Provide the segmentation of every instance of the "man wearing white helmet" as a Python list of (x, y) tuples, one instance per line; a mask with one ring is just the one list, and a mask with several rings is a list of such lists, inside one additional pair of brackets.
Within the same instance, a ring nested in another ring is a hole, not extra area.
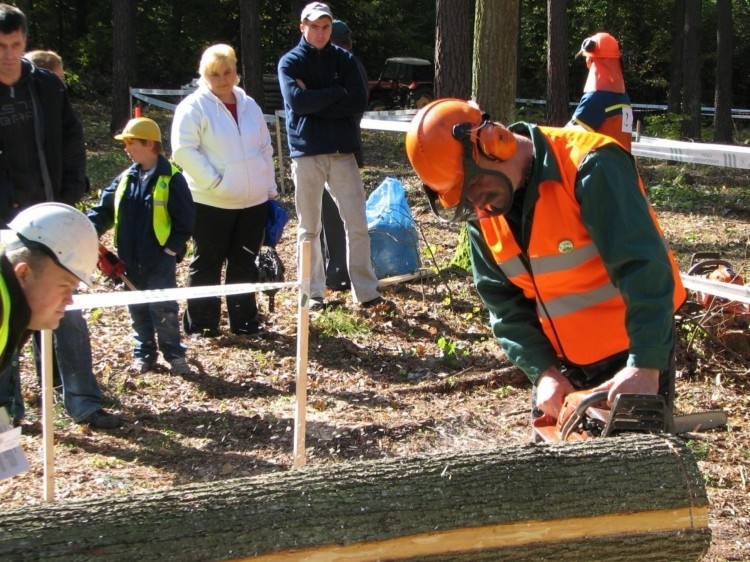
[(98, 239), (95, 229), (85, 215), (74, 208), (60, 203), (44, 203), (27, 208), (8, 224), (11, 230), (0, 249), (0, 406), (5, 406), (1, 398), (8, 395), (2, 391), (7, 388), (12, 371), (7, 368), (17, 350), (27, 341), (33, 330), (54, 329), (58, 327), (68, 305), (72, 303), (72, 296), (81, 281), (90, 285), (90, 275), (96, 266), (98, 254)]

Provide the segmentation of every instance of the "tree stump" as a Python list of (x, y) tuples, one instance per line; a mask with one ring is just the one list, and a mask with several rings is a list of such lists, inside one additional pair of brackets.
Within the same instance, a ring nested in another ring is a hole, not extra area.
[(488, 451), (333, 465), (183, 487), (117, 498), (76, 501), (5, 511), (0, 515), (0, 557), (4, 560), (49, 560), (176, 561), (244, 559), (267, 561), (296, 560), (327, 561), (401, 560), (626, 561), (676, 561), (699, 560), (710, 544), (705, 487), (694, 459), (682, 441), (665, 435), (635, 435), (590, 440), (580, 443), (529, 445)]

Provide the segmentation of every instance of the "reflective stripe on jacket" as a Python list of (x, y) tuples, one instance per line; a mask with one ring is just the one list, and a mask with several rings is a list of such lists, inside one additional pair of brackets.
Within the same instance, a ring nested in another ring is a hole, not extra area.
[[(169, 186), (172, 177), (181, 171), (171, 163), (171, 175), (162, 175), (158, 177), (154, 187), (153, 196), (153, 223), (154, 233), (159, 243), (164, 246), (168, 240), (171, 230), (171, 218), (168, 212)], [(128, 183), (130, 176), (124, 173), (121, 178), (115, 193), (114, 218), (114, 241), (117, 246), (117, 240), (119, 221), (119, 210), (122, 199), (127, 189)]]
[(4, 277), (0, 275), (0, 329), (0, 357), (3, 355), (9, 338), (10, 328), (11, 298)]
[[(524, 255), (503, 216), (480, 220), (480, 228), (497, 264), (510, 281), (522, 290), (526, 298), (536, 302), (537, 315), (546, 336), (554, 348), (558, 357), (579, 365), (588, 365), (629, 349), (630, 343), (626, 327), (626, 305), (620, 292), (613, 284), (598, 251), (581, 219), (580, 208), (575, 191), (577, 172), (582, 161), (591, 151), (614, 142), (611, 138), (568, 129), (538, 128), (545, 136), (559, 166), (561, 182), (548, 180), (539, 184), (528, 251)], [(679, 270), (673, 256), (669, 253), (675, 287), (673, 301), (675, 311), (684, 301), (686, 295), (679, 276)], [(649, 207), (651, 218), (659, 234), (664, 238), (653, 209)], [(639, 187), (645, 197), (645, 190), (639, 178)]]

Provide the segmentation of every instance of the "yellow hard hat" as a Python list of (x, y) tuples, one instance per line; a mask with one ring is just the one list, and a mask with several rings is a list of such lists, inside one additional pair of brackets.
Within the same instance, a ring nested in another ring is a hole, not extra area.
[(129, 120), (122, 132), (114, 137), (117, 140), (133, 139), (148, 140), (157, 142), (161, 142), (161, 133), (158, 124), (150, 118), (142, 117), (139, 117)]

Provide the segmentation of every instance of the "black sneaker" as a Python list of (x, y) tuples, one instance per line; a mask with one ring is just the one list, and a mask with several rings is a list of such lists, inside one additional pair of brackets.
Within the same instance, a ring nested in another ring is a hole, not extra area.
[(333, 278), (326, 278), (326, 288), (333, 291), (347, 291), (351, 289), (351, 284), (348, 278), (339, 279)]
[(86, 424), (95, 429), (114, 429), (119, 427), (122, 425), (123, 421), (121, 416), (110, 413), (103, 409), (99, 409), (77, 423), (82, 424)]
[(262, 331), (262, 327), (257, 320), (250, 320), (241, 328), (235, 329), (231, 329), (231, 333), (235, 335), (254, 335), (259, 333)]
[(321, 311), (325, 311), (329, 306), (324, 299), (320, 298), (311, 298), (309, 301), (309, 311), (314, 312)]
[(192, 374), (191, 368), (184, 357), (177, 357), (170, 361), (170, 372), (175, 375), (183, 376)]
[(142, 359), (135, 359), (132, 365), (132, 370), (139, 374), (145, 374), (149, 372), (153, 372), (157, 370), (157, 367), (155, 362)]
[(383, 298), (381, 295), (376, 298), (360, 303), (360, 307), (364, 309), (371, 309), (387, 313), (391, 313), (396, 311), (396, 306), (394, 302)]

